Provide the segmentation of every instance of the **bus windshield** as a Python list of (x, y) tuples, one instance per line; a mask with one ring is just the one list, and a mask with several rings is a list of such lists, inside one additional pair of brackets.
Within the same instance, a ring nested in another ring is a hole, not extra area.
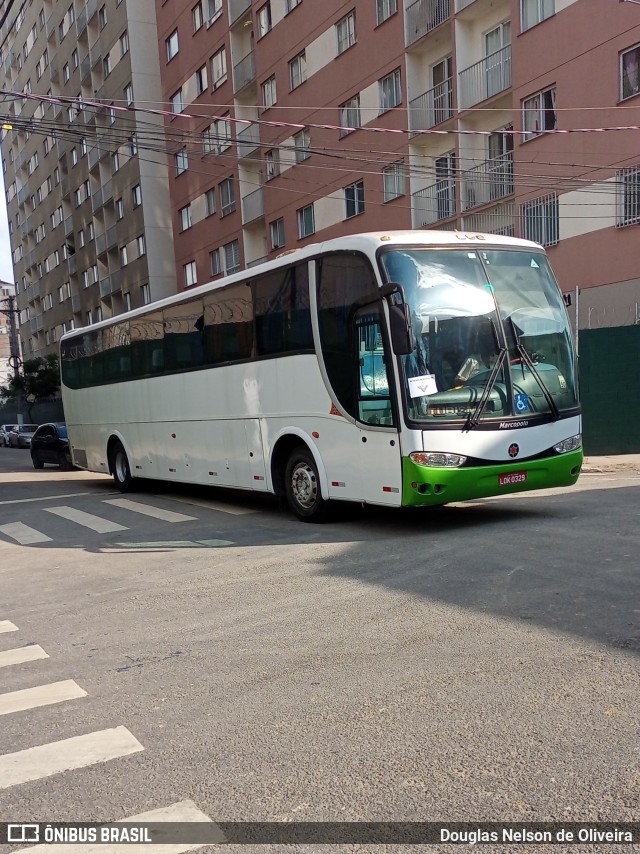
[(575, 368), (570, 330), (564, 303), (544, 253), (539, 250), (462, 248), (450, 249), (395, 249), (384, 253), (381, 259), (387, 280), (403, 285), (412, 320), (413, 352), (402, 358), (406, 406), (409, 419), (429, 425), (463, 418), (467, 423), (512, 416), (526, 419), (539, 415), (559, 417), (560, 413), (577, 407)]

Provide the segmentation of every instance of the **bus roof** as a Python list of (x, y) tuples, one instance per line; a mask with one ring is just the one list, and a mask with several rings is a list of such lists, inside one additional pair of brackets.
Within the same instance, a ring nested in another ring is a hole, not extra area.
[(137, 316), (204, 295), (210, 292), (284, 266), (288, 266), (293, 261), (302, 261), (327, 252), (352, 251), (374, 254), (378, 249), (391, 245), (454, 247), (471, 246), (483, 246), (496, 248), (531, 249), (544, 252), (544, 248), (538, 244), (528, 240), (488, 233), (417, 229), (353, 234), (310, 244), (283, 252), (275, 258), (241, 271), (163, 298), (91, 325), (71, 330), (60, 337), (60, 342), (95, 329), (105, 328)]

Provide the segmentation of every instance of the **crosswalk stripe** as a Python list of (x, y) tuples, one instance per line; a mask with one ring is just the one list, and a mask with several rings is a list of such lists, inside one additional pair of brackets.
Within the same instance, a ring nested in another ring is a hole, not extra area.
[(181, 497), (169, 494), (158, 494), (156, 497), (192, 506), (205, 508), (210, 510), (214, 510), (233, 515), (245, 515), (255, 513), (255, 509), (239, 505), (230, 504), (223, 502), (196, 499), (188, 497)]
[(196, 520), (196, 517), (170, 511), (125, 498), (105, 499), (103, 503), (110, 504), (118, 507), (165, 521), (171, 523)]
[(66, 771), (85, 767), (142, 751), (145, 749), (126, 727), (121, 726), (30, 748), (11, 754), (0, 755), (0, 789), (5, 789), (15, 785), (51, 776)]
[(0, 694), (0, 716), (30, 709), (54, 704), (87, 696), (86, 692), (72, 679), (8, 693)]
[(15, 540), (21, 545), (25, 545), (51, 541), (50, 537), (20, 522), (14, 522), (0, 526), (0, 532)]
[(48, 654), (38, 644), (30, 644), (30, 645), (0, 652), (0, 667), (8, 666), (41, 659), (49, 658)]
[(5, 621), (0, 621), (0, 633), (5, 633), (9, 632), (18, 631), (18, 627), (14, 624), (7, 620), (3, 620)]
[[(107, 844), (67, 844), (37, 845), (15, 851), (14, 854), (106, 854), (137, 854), (180, 854), (203, 847), (202, 845), (172, 843), (146, 844)], [(113, 822), (113, 824), (142, 824), (159, 822), (178, 823), (213, 823), (211, 819), (189, 799), (172, 805)], [(221, 844), (226, 840), (221, 831), (217, 835)]]
[(47, 512), (51, 513), (74, 522), (95, 531), (99, 533), (104, 533), (127, 530), (128, 528), (95, 515), (63, 505), (57, 507), (43, 508)]

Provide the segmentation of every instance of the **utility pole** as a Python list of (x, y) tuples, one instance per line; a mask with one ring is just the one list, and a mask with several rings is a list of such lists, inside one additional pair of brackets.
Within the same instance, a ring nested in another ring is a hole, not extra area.
[[(17, 324), (16, 319), (19, 312), (15, 304), (15, 296), (10, 295), (1, 300), (7, 307), (1, 309), (3, 313), (7, 315), (9, 328), (9, 339), (10, 353), (9, 364), (13, 372), (14, 379), (18, 379), (20, 375), (21, 360), (20, 353)], [(22, 393), (19, 393), (16, 398), (16, 419), (18, 424), (23, 424), (22, 405)]]

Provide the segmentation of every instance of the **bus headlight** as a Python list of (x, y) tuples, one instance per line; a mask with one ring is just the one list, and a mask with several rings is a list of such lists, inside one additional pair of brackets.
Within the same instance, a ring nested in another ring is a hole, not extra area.
[(553, 446), (553, 449), (558, 453), (567, 453), (576, 450), (581, 447), (582, 441), (581, 434), (577, 434)]
[(436, 467), (461, 467), (466, 461), (468, 457), (456, 454), (440, 452), (430, 452), (424, 451), (422, 452), (413, 452), (409, 454), (409, 458), (414, 462), (420, 465)]

